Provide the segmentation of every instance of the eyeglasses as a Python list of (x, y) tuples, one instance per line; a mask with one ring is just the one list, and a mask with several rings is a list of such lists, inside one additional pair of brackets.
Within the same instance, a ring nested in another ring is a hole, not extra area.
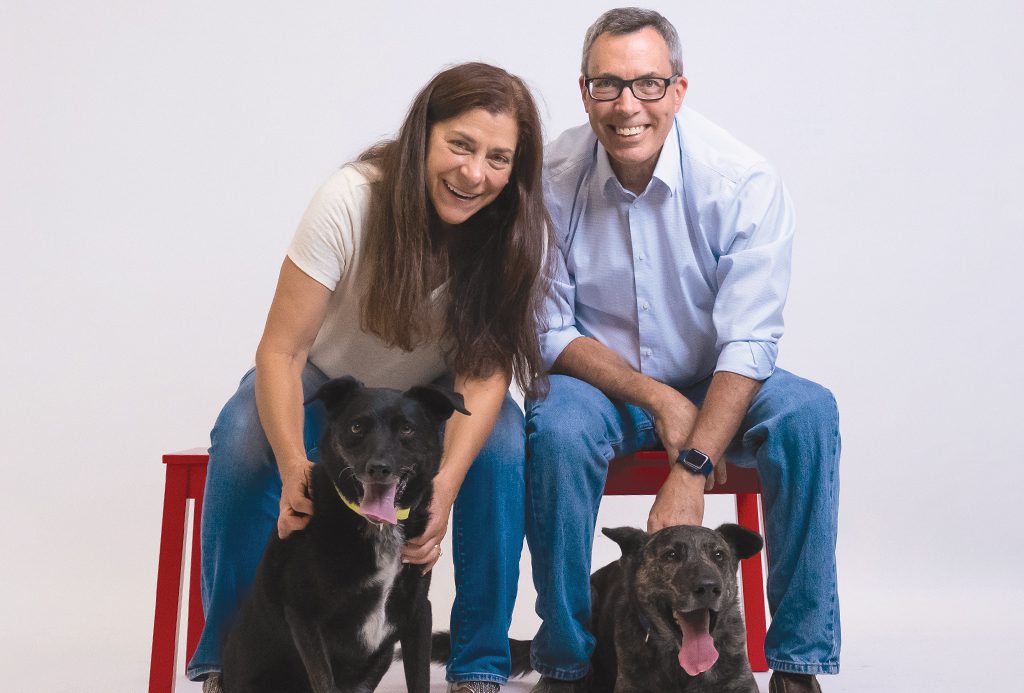
[(619, 97), (624, 88), (628, 87), (636, 99), (644, 101), (657, 101), (664, 97), (671, 82), (681, 75), (675, 74), (667, 78), (655, 77), (643, 77), (630, 80), (625, 80), (615, 77), (603, 77), (585, 78), (585, 85), (591, 98), (597, 101), (614, 101)]

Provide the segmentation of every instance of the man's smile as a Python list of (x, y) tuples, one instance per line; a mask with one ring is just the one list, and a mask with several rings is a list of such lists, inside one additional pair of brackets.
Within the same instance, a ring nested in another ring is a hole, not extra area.
[(641, 134), (651, 126), (647, 125), (638, 125), (629, 127), (608, 126), (614, 131), (616, 135), (626, 137), (634, 137)]

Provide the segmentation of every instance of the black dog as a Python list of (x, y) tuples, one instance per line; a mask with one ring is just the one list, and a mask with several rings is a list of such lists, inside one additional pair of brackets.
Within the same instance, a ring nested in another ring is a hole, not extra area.
[(368, 693), (374, 690), (390, 665), (396, 640), (402, 644), (408, 690), (418, 693), (429, 691), (430, 606), (427, 596), (429, 578), (418, 565), (402, 565), (400, 554), (405, 540), (420, 535), (425, 528), (441, 452), (439, 426), (457, 410), (467, 415), (461, 395), (433, 386), (415, 387), (405, 392), (366, 388), (351, 376), (328, 381), (315, 395), (327, 408), (327, 426), (320, 444), (321, 462), (313, 467), (310, 489), (315, 511), (306, 529), (281, 540), (273, 533), (251, 588), (225, 641), (222, 678), (224, 692), (323, 692)]
[[(696, 526), (671, 526), (651, 535), (641, 530), (627, 527), (601, 530), (622, 548), (622, 558), (596, 571), (591, 578), (592, 611), (591, 632), (597, 637), (589, 674), (577, 689), (586, 693), (718, 693), (758, 693), (747, 657), (745, 631), (738, 603), (737, 574), (738, 560), (755, 555), (764, 546), (760, 535), (733, 524), (723, 524), (716, 531)], [(513, 677), (530, 671), (530, 641), (510, 640)], [(445, 663), (451, 654), (448, 632), (433, 635), (432, 660)]]
[(758, 689), (747, 660), (745, 630), (739, 607), (737, 581), (738, 559), (752, 557), (763, 547), (761, 536), (734, 524), (724, 524), (715, 530), (694, 526), (671, 526), (652, 535), (629, 527), (602, 530), (622, 548), (622, 559), (597, 571), (591, 578), (593, 612), (591, 628), (597, 640), (586, 687), (588, 691), (624, 693), (641, 691), (756, 693)]

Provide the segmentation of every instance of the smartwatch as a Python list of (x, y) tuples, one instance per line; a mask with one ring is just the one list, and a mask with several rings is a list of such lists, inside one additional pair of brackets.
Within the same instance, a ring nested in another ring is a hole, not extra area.
[(695, 448), (680, 450), (676, 463), (680, 465), (688, 471), (694, 474), (700, 474), (707, 478), (713, 471), (714, 467), (708, 455), (696, 449)]

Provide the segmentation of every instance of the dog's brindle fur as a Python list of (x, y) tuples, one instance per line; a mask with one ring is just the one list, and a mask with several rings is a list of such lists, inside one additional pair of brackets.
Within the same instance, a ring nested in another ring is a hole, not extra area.
[[(754, 693), (758, 690), (747, 659), (744, 624), (740, 613), (736, 578), (739, 559), (755, 555), (764, 545), (759, 535), (736, 525), (726, 524), (715, 530), (694, 526), (669, 527), (652, 535), (629, 527), (602, 530), (622, 548), (622, 559), (597, 571), (591, 578), (593, 611), (591, 629), (597, 640), (585, 689), (594, 693), (627, 693), (657, 691), (688, 693)], [(677, 660), (683, 634), (672, 614), (705, 608), (712, 610), (711, 634), (720, 657), (708, 671), (691, 677)]]
[[(429, 646), (431, 615), (427, 592), (430, 574), (423, 575), (421, 565), (402, 565), (400, 553), (405, 540), (420, 535), (426, 527), (434, 477), (440, 463), (439, 425), (456, 410), (466, 413), (461, 395), (429, 385), (404, 391), (365, 388), (352, 377), (329, 380), (313, 398), (325, 402), (328, 422), (320, 446), (321, 462), (313, 467), (310, 488), (315, 511), (306, 529), (281, 540), (273, 532), (249, 594), (226, 638), (221, 682), (226, 693), (257, 692), (323, 692), (368, 693), (374, 690), (390, 664), (396, 640), (403, 644), (408, 691), (429, 692)], [(394, 525), (373, 523), (344, 505), (338, 491), (357, 503), (363, 498), (363, 483), (397, 480), (396, 506), (410, 507), (409, 518)]]
[[(589, 673), (576, 688), (582, 693), (758, 693), (747, 657), (745, 631), (739, 608), (736, 576), (739, 559), (753, 556), (764, 546), (760, 535), (733, 524), (725, 524), (714, 530), (693, 526), (668, 527), (651, 536), (639, 529), (626, 527), (602, 530), (622, 548), (622, 557), (591, 575), (592, 614), (591, 631), (597, 638)], [(683, 633), (673, 617), (673, 612), (686, 612), (709, 607), (715, 612), (710, 631), (720, 657), (708, 671), (691, 677), (680, 665), (678, 657)], [(531, 641), (510, 639), (511, 677), (520, 676), (532, 670), (530, 661)], [(432, 661), (445, 664), (451, 656), (450, 636), (446, 631), (433, 634)]]

